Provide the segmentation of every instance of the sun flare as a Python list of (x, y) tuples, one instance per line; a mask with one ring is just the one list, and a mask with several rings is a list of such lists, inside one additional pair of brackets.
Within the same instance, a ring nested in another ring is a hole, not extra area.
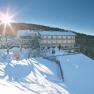
[(6, 13), (2, 13), (1, 11), (0, 16), (0, 25), (4, 26), (3, 27), (3, 31), (2, 31), (5, 36), (6, 31), (7, 32), (6, 28), (9, 27), (12, 31), (13, 33), (13, 29), (11, 23), (14, 22), (13, 17), (16, 15), (12, 15), (7, 11)]
[(13, 23), (13, 16), (12, 16), (7, 12), (8, 13), (3, 14), (5, 13), (0, 13), (0, 18), (1, 24), (4, 24), (9, 25), (12, 21)]

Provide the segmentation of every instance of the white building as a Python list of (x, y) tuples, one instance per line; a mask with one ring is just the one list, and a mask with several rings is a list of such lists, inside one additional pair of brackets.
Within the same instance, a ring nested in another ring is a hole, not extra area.
[(57, 46), (61, 45), (61, 47), (74, 47), (75, 45), (75, 38), (76, 34), (71, 31), (66, 32), (60, 31), (39, 31), (40, 35), (41, 35), (42, 41), (41, 42), (42, 46), (47, 46), (52, 47), (53, 46)]
[(28, 44), (30, 40), (31, 40), (33, 35), (35, 34), (40, 36), (41, 38), (40, 44), (42, 44), (39, 46), (44, 47), (50, 47), (57, 46), (57, 48), (60, 44), (61, 47), (74, 47), (75, 45), (75, 38), (76, 34), (71, 31), (64, 31), (66, 32), (62, 31), (35, 31), (25, 30), (21, 30), (17, 32), (17, 36), (19, 40), (22, 44)]

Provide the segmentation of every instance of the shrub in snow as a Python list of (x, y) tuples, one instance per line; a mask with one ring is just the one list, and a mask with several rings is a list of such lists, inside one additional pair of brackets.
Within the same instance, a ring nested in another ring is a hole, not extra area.
[(20, 60), (20, 53), (18, 52), (14, 52), (13, 57), (13, 59), (18, 60)]

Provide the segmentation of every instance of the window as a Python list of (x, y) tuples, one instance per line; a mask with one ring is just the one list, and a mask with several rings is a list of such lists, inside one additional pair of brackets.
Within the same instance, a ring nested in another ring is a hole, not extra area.
[(66, 43), (66, 40), (63, 40), (63, 43)]
[(64, 43), (64, 40), (61, 40), (62, 43)]
[(66, 37), (67, 36), (63, 36), (64, 40)]
[(51, 40), (48, 40), (48, 43), (51, 43)]
[(58, 38), (61, 38), (61, 36), (58, 36)]
[(53, 36), (50, 37), (53, 38)]
[(63, 41), (59, 40), (58, 39), (57, 43), (61, 43)]
[(47, 36), (44, 36), (44, 38), (47, 38)]
[(69, 40), (71, 37), (71, 36), (67, 36)]
[(75, 37), (76, 36), (72, 36), (70, 37), (74, 39)]
[(56, 43), (56, 40), (53, 40), (53, 43)]
[(66, 36), (66, 39), (68, 39), (68, 36)]
[(75, 40), (72, 40), (72, 43), (75, 43)]
[(70, 36), (71, 40), (73, 37), (74, 36)]
[(56, 38), (56, 36), (53, 36), (53, 38)]
[(47, 43), (47, 40), (43, 40), (43, 43)]
[(67, 40), (68, 43), (71, 43), (71, 40)]
[(48, 38), (51, 38), (51, 36), (48, 36)]

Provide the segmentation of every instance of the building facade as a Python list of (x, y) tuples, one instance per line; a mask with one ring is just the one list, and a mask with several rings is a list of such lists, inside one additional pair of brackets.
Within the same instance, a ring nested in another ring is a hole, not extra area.
[(44, 46), (51, 47), (55, 46), (54, 47), (62, 46), (60, 47), (66, 47), (64, 48), (69, 47), (74, 47), (75, 45), (75, 38), (76, 34), (74, 34), (74, 33), (70, 31), (66, 32), (56, 31), (41, 31), (43, 32), (39, 32), (41, 36), (42, 40), (41, 41), (41, 46), (45, 47)]
[(34, 33), (29, 31), (31, 30), (21, 30), (17, 31), (16, 37), (17, 35), (17, 39), (19, 42), (20, 46), (25, 47), (30, 47), (31, 46), (32, 34)]
[(71, 47), (71, 48), (75, 46), (75, 38), (76, 34), (71, 31), (65, 31), (67, 32), (61, 31), (33, 31), (27, 30), (29, 31), (22, 31), (21, 29), (21, 31), (17, 33), (17, 36), (21, 44), (26, 44), (26, 45), (30, 44), (30, 40), (32, 40), (32, 36), (35, 34), (41, 37), (40, 44), (41, 47), (58, 47), (59, 46), (67, 48), (65, 47)]

